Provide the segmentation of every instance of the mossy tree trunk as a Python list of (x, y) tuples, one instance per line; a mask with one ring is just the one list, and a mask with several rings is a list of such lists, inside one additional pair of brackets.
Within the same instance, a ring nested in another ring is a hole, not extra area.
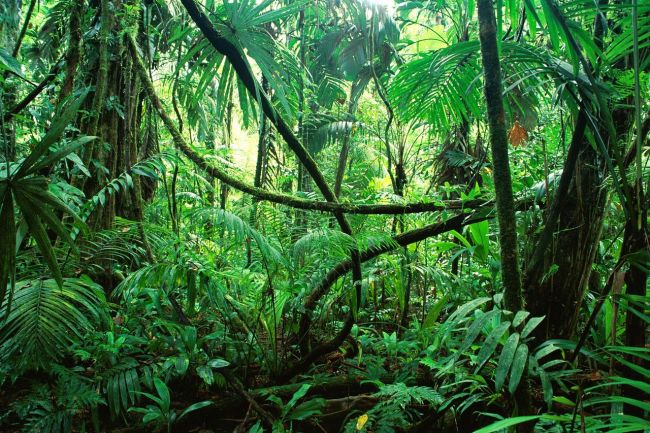
[[(478, 0), (479, 31), (481, 52), (484, 71), (484, 90), (487, 106), (496, 201), (501, 259), (501, 271), (504, 290), (504, 307), (511, 311), (521, 310), (523, 306), (521, 284), (518, 259), (518, 251), (515, 210), (509, 161), (504, 105), (502, 95), (503, 91), (497, 37), (496, 21), (491, 0)], [(525, 374), (514, 396), (518, 414), (527, 414), (530, 410), (530, 397)], [(532, 425), (522, 424), (518, 429), (522, 432), (532, 432)]]
[(478, 11), (481, 53), (484, 71), (484, 91), (487, 104), (493, 171), (494, 178), (501, 259), (501, 270), (504, 289), (504, 307), (511, 311), (518, 311), (523, 307), (520, 274), (518, 260), (518, 252), (515, 211), (509, 160), (506, 124), (502, 93), (503, 92), (499, 57), (496, 33), (496, 21), (491, 0), (479, 0), (478, 5)]

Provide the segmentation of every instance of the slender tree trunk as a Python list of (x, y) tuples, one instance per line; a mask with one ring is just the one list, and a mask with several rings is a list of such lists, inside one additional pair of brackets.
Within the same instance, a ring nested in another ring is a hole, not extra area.
[[(519, 271), (516, 221), (509, 160), (504, 108), (502, 96), (502, 85), (500, 64), (497, 41), (496, 21), (491, 0), (478, 0), (478, 11), (480, 42), (484, 73), (484, 89), (488, 112), (494, 178), (501, 258), (501, 270), (504, 289), (504, 307), (511, 311), (520, 311), (523, 307), (520, 275)], [(523, 376), (514, 396), (519, 414), (527, 414), (530, 410), (530, 399), (526, 376)], [(532, 425), (525, 424), (520, 426), (519, 431), (532, 432)]]
[[(628, 303), (628, 310), (626, 315), (625, 342), (626, 346), (641, 348), (646, 347), (646, 324), (644, 320), (632, 312), (630, 308), (639, 309), (630, 302), (633, 298), (638, 301), (647, 295), (647, 271), (632, 262), (625, 274), (626, 293), (629, 298)], [(641, 198), (640, 203), (641, 207), (633, 206), (633, 210), (625, 226), (624, 237), (621, 253), (622, 256), (637, 253), (650, 252), (650, 242), (647, 221), (647, 204), (644, 198), (642, 181), (638, 180), (635, 191)], [(623, 390), (624, 396), (641, 401), (648, 400), (648, 394), (633, 386), (626, 386)], [(643, 410), (633, 405), (626, 405), (625, 414), (643, 418)], [(643, 382), (646, 378), (632, 368), (627, 368), (626, 377)], [(638, 366), (648, 368), (648, 362), (642, 358), (631, 355), (629, 361)], [(644, 313), (643, 308), (639, 313)]]
[[(339, 198), (344, 177), (348, 159), (352, 131), (348, 131), (345, 135), (339, 156), (334, 187), (334, 194)], [(352, 121), (355, 109), (355, 104), (351, 93), (347, 113), (348, 121)]]
[(69, 24), (68, 48), (65, 59), (65, 77), (58, 98), (60, 103), (71, 93), (74, 87), (74, 82), (81, 55), (81, 43), (82, 39), (81, 22), (85, 9), (85, 0), (75, 0), (72, 7)]
[[(0, 39), (0, 46), (4, 47), (11, 52), (12, 48), (18, 45), (19, 28), (21, 16), (21, 8), (22, 4), (21, 0), (3, 0), (3, 4), (0, 4)], [(13, 161), (16, 157), (16, 144), (15, 127), (11, 118), (7, 118), (3, 123), (0, 131), (0, 135), (2, 139), (1, 157), (9, 161)], [(2, 116), (9, 108), (14, 106), (16, 99), (15, 88), (12, 84), (14, 77), (10, 78), (9, 74), (4, 71), (3, 76), (5, 79), (0, 94), (2, 109)]]
[[(269, 134), (267, 122), (265, 116), (260, 119), (256, 165), (254, 181), (254, 186), (261, 189), (266, 181), (266, 168), (268, 159), (267, 154), (267, 145)], [(257, 212), (259, 199), (253, 198), (253, 205), (250, 213), (249, 220), (251, 227), (257, 228)], [(251, 240), (249, 236), (247, 240), (247, 268), (252, 264), (252, 255)], [(261, 82), (264, 92), (268, 94), (270, 90), (270, 87), (267, 79), (263, 77), (262, 78)]]
[[(304, 124), (306, 111), (305, 102), (305, 83), (302, 75), (299, 76), (298, 100), (298, 136), (302, 143), (306, 145), (307, 151), (311, 153), (311, 149), (305, 139), (305, 126)], [(302, 67), (307, 68), (306, 61), (305, 13), (304, 8), (299, 13), (299, 17), (296, 30), (299, 35), (299, 59)], [(297, 164), (297, 192), (311, 192), (311, 187), (310, 177), (303, 164), (298, 159)], [(293, 237), (296, 241), (307, 229), (309, 218), (308, 213), (302, 210), (295, 210), (295, 223), (296, 229), (293, 233)]]
[(496, 22), (491, 0), (478, 0), (478, 11), (481, 52), (483, 63), (485, 84), (484, 88), (487, 104), (494, 178), (501, 257), (501, 267), (504, 290), (504, 307), (511, 311), (518, 311), (523, 307), (522, 300), (520, 274), (518, 262), (518, 252), (517, 237), (511, 174), (510, 172), (505, 114), (502, 95), (502, 81), (496, 35)]

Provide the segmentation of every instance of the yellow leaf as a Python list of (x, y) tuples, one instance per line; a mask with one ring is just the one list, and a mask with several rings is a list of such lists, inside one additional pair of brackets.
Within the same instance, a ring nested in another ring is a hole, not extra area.
[(356, 430), (358, 431), (362, 429), (367, 422), (369, 418), (367, 414), (364, 414), (360, 416), (359, 417), (356, 424)]

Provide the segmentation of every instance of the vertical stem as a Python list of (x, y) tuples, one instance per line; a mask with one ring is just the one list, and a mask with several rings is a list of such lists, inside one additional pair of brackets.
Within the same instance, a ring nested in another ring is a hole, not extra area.
[(516, 311), (522, 308), (521, 284), (518, 264), (516, 222), (509, 161), (505, 114), (502, 96), (502, 83), (496, 33), (496, 23), (491, 0), (478, 0), (478, 9), (480, 41), (484, 72), (484, 89), (487, 104), (494, 178), (502, 267), (502, 276), (504, 287), (505, 308), (512, 311)]
[(83, 13), (85, 0), (77, 0), (73, 3), (69, 23), (69, 27), (68, 48), (65, 59), (65, 78), (59, 94), (59, 104), (72, 92), (74, 86), (74, 81), (81, 54), (81, 43), (82, 39), (81, 24), (81, 18)]
[[(336, 197), (340, 197), (340, 192), (344, 176), (349, 153), (352, 130), (350, 129), (345, 134), (343, 144), (339, 155), (339, 159), (337, 167), (334, 189), (334, 193)], [(351, 93), (347, 114), (347, 118), (353, 123), (353, 115), (355, 108), (355, 104)]]
[[(638, 0), (632, 0), (632, 15), (633, 37), (633, 56), (634, 78), (634, 100), (635, 106), (636, 140), (636, 193), (637, 209), (641, 209), (643, 199), (642, 176), (642, 144), (643, 138), (641, 133), (642, 129), (641, 112), (640, 75), (639, 52), (638, 29)], [(639, 211), (637, 220), (635, 222), (637, 229), (641, 229), (642, 225), (642, 212)]]
[(32, 0), (29, 5), (25, 20), (22, 27), (12, 54), (13, 57), (17, 58), (25, 35), (30, 23), (34, 8), (36, 4), (36, 0)]
[[(110, 35), (110, 19), (109, 7), (110, 0), (101, 0), (100, 9), (100, 25), (99, 46), (98, 73), (92, 107), (92, 116), (88, 130), (87, 135), (98, 135), (99, 121), (103, 110), (108, 83), (109, 63), (108, 42)], [(92, 141), (86, 148), (84, 153), (83, 164), (88, 167), (91, 160), (96, 146)]]
[[(504, 287), (504, 305), (507, 310), (514, 311), (521, 310), (523, 306), (518, 257), (516, 222), (510, 170), (504, 108), (502, 96), (502, 84), (495, 15), (491, 0), (478, 0), (479, 33), (482, 59), (484, 71), (484, 89), (487, 106), (494, 178), (501, 258), (502, 279)], [(514, 398), (519, 414), (526, 414), (530, 412), (530, 397), (525, 374), (515, 392)], [(520, 432), (532, 432), (533, 426), (529, 424), (524, 424), (519, 427)]]

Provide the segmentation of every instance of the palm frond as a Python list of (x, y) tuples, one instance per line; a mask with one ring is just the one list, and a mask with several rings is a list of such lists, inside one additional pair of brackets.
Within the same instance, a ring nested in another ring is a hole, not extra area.
[[(79, 278), (65, 278), (60, 289), (54, 279), (19, 281), (16, 285), (12, 308), (0, 328), (0, 359), (6, 362), (10, 359), (22, 368), (43, 367), (48, 363), (61, 358), (71, 344), (81, 342), (86, 334), (106, 324), (107, 316), (107, 307), (102, 288), (86, 277)], [(9, 306), (6, 302), (0, 311), (6, 313)]]

